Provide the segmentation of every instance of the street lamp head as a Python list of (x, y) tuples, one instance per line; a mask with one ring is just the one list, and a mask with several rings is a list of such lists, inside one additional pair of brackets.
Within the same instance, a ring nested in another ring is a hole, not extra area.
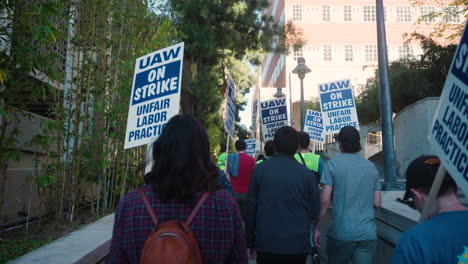
[(300, 79), (304, 79), (305, 75), (306, 74), (312, 71), (305, 65), (305, 60), (303, 57), (299, 57), (297, 60), (298, 64), (292, 72), (293, 73), (298, 75)]
[(277, 91), (273, 96), (276, 98), (281, 98), (286, 96), (282, 91), (282, 87), (278, 87), (277, 90)]

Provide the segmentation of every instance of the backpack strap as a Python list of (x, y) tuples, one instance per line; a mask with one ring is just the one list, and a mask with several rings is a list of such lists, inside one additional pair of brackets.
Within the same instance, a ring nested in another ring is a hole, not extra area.
[(146, 195), (145, 194), (143, 187), (142, 189), (139, 189), (139, 192), (141, 196), (145, 206), (152, 219), (152, 220), (156, 228), (158, 225), (158, 219)]
[(300, 153), (302, 152), (298, 152), (298, 154), (301, 160), (303, 165), (307, 167), (307, 166), (302, 154)]
[(201, 206), (207, 198), (209, 195), (209, 193), (207, 192), (203, 194), (203, 195), (197, 203), (194, 209), (192, 210), (191, 214), (185, 223), (188, 227), (189, 226)]

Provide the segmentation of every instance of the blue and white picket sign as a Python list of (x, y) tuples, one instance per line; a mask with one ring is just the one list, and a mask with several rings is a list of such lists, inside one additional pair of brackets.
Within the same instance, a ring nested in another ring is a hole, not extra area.
[(316, 142), (323, 143), (325, 142), (323, 131), (323, 125), (322, 116), (321, 112), (316, 111), (308, 109), (307, 112), (306, 119), (305, 117), (304, 131), (308, 133), (310, 137), (311, 140)]
[(342, 80), (326, 83), (318, 84), (321, 105), (321, 109), (325, 135), (339, 133), (342, 127), (347, 126), (353, 126), (359, 130), (359, 124), (351, 83), (349, 79)]
[(254, 157), (258, 146), (257, 141), (257, 139), (247, 139), (245, 140), (246, 144), (246, 154), (251, 156)]
[(274, 99), (266, 101), (260, 102), (260, 108), (262, 128), (262, 136), (264, 141), (270, 140), (274, 138), (275, 132), (280, 128), (288, 125), (288, 119), (286, 102), (286, 98), (277, 98), (279, 99)]
[(150, 53), (141, 57), (136, 60), (135, 70), (129, 108), (126, 133), (125, 138), (124, 149), (135, 147), (147, 144), (154, 141), (158, 138), (167, 122), (174, 116), (179, 113), (184, 49), (184, 42)]
[(258, 99), (256, 99), (253, 101), (252, 114), (252, 133), (255, 133), (256, 131), (257, 126), (256, 125), (257, 121), (258, 109)]
[(468, 36), (467, 27), (465, 24), (465, 29), (455, 54), (447, 77), (436, 113), (435, 118), (429, 133), (429, 139), (435, 152), (440, 158), (443, 165), (465, 194), (468, 194)]
[(224, 124), (225, 130), (231, 137), (234, 137), (235, 125), (235, 120), (236, 98), (236, 89), (234, 81), (231, 76), (230, 78), (229, 76), (228, 82), (227, 93), (226, 108)]

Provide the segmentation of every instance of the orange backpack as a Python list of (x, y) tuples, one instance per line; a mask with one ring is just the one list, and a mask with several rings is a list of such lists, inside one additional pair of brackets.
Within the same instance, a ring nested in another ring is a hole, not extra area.
[(140, 257), (140, 263), (143, 264), (157, 263), (172, 264), (190, 264), (194, 263), (198, 264), (202, 264), (202, 259), (198, 243), (193, 232), (192, 231), (189, 226), (201, 206), (208, 196), (208, 193), (203, 194), (185, 223), (179, 220), (171, 220), (158, 225), (158, 220), (153, 209), (150, 204), (143, 190), (141, 188), (139, 191), (146, 208), (150, 215), (155, 226), (154, 230), (146, 240)]

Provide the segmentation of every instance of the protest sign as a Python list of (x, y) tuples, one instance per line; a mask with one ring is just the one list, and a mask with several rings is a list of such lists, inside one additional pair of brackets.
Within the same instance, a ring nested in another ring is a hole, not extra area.
[(342, 80), (319, 84), (318, 86), (319, 90), (323, 123), (325, 135), (339, 133), (342, 127), (347, 126), (353, 126), (359, 130), (359, 125), (351, 83), (349, 79)]
[(266, 101), (261, 102), (260, 105), (262, 129), (262, 135), (264, 141), (273, 139), (275, 132), (280, 128), (288, 125), (288, 120), (286, 102), (286, 98), (277, 98), (279, 99), (274, 99)]
[(183, 60), (184, 48), (184, 42), (156, 51), (141, 57), (136, 60), (135, 70), (128, 114), (126, 133), (125, 138), (124, 149), (135, 147), (147, 144), (152, 142), (158, 138), (167, 122), (174, 116), (179, 113), (181, 84)]
[(224, 122), (225, 130), (229, 135), (229, 136), (234, 137), (235, 123), (235, 119), (236, 97), (236, 89), (235, 84), (231, 76), (228, 80), (227, 96), (226, 107), (225, 118)]
[(257, 143), (257, 139), (247, 139), (245, 140), (246, 144), (246, 154), (251, 156), (254, 157), (255, 157), (255, 153), (257, 149), (258, 144)]
[(465, 24), (465, 29), (451, 65), (443, 90), (433, 123), (429, 134), (429, 138), (434, 150), (441, 160), (443, 165), (461, 188), (465, 194), (468, 194), (468, 35)]
[(256, 99), (253, 101), (252, 118), (252, 133), (255, 133), (256, 131), (257, 126), (256, 125), (257, 121), (258, 109), (258, 99)]
[(308, 133), (310, 137), (311, 140), (316, 142), (323, 143), (324, 143), (323, 126), (322, 117), (321, 112), (316, 111), (308, 109), (305, 121), (304, 127), (304, 131)]

